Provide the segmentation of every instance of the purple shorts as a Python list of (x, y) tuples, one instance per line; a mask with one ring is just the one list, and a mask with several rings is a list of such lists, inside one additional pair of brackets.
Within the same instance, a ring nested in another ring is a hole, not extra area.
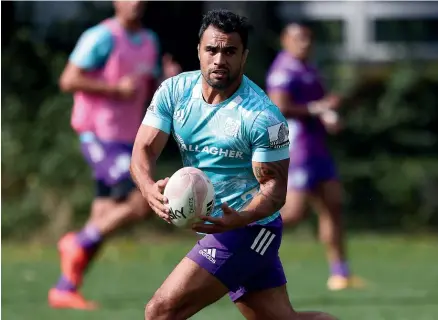
[(288, 174), (288, 190), (299, 190), (308, 191), (312, 190), (320, 183), (325, 181), (334, 180), (338, 178), (336, 166), (331, 156), (324, 157), (312, 157), (302, 163), (298, 164), (290, 163)]
[(279, 249), (282, 237), (282, 225), (281, 216), (267, 225), (259, 225), (253, 224), (246, 227), (218, 234), (213, 234), (207, 235), (197, 243), (186, 256), (192, 260), (222, 282), (229, 290), (229, 296), (233, 302), (240, 298), (248, 292), (268, 289), (278, 287), (286, 284), (286, 280), (282, 264), (279, 257)]
[(133, 145), (117, 142), (110, 142), (101, 140), (91, 133), (84, 133), (80, 135), (81, 145), (81, 151), (92, 171), (93, 176), (96, 181), (96, 192), (98, 197), (106, 197), (125, 198), (135, 187), (130, 175), (130, 164)]

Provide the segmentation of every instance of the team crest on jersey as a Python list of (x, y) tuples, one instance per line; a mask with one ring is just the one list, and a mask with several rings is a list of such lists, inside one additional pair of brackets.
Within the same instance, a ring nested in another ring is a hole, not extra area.
[(154, 112), (156, 111), (156, 101), (160, 91), (161, 90), (163, 85), (161, 83), (160, 85), (155, 92), (155, 93), (152, 99), (148, 108), (147, 107), (147, 111)]
[(233, 120), (232, 118), (227, 118), (227, 119), (224, 126), (224, 134), (228, 136), (237, 137), (238, 133), (240, 129), (240, 125), (241, 125), (240, 121)]
[(289, 134), (287, 125), (285, 123), (281, 122), (281, 123), (271, 126), (267, 128), (269, 136), (270, 146), (272, 148), (280, 148), (289, 143), (289, 138), (288, 136)]
[(173, 118), (176, 122), (181, 123), (183, 122), (185, 113), (183, 109), (179, 109), (181, 110), (176, 110), (173, 115)]
[(147, 110), (151, 112), (155, 112), (156, 108), (156, 107), (155, 103), (151, 103), (148, 107)]

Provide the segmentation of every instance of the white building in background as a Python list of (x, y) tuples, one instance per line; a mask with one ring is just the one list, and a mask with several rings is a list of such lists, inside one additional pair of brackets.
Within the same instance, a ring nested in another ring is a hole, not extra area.
[(283, 2), (277, 6), (277, 16), (283, 21), (304, 20), (309, 21), (322, 31), (330, 28), (337, 45), (326, 47), (324, 51), (334, 51), (336, 57), (345, 60), (381, 62), (409, 57), (427, 60), (438, 60), (438, 2), (414, 1), (408, 2), (394, 1), (294, 1), (292, 2)]
[[(315, 28), (317, 37), (324, 34), (337, 44), (328, 46), (320, 45), (321, 50), (317, 50), (325, 57), (331, 52), (334, 58), (349, 61), (384, 62), (408, 57), (427, 60), (438, 60), (438, 2), (430, 1), (287, 1), (272, 3), (276, 8), (275, 16), (284, 22), (296, 20), (303, 20), (310, 21)], [(17, 20), (22, 21), (30, 19), (38, 25), (37, 33), (44, 35), (47, 28), (51, 22), (75, 18), (80, 12), (81, 7), (87, 2), (103, 9), (107, 9), (112, 6), (111, 1), (15, 1)], [(205, 10), (215, 7), (230, 7), (234, 10), (243, 11), (251, 16), (252, 20), (257, 20), (258, 28), (263, 29), (267, 27), (264, 17), (265, 12), (260, 12), (256, 9), (251, 12), (251, 7), (256, 8), (257, 2), (240, 3), (212, 1), (204, 1)]]

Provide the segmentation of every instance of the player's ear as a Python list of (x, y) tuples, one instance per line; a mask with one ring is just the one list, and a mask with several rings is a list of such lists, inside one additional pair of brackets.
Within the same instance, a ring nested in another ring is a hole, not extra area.
[(197, 48), (198, 56), (198, 60), (200, 60), (200, 52), (199, 54), (200, 47), (198, 43)]

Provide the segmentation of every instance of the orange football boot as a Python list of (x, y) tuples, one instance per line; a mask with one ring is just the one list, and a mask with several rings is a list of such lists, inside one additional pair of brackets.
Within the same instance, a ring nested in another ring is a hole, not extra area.
[(94, 310), (98, 308), (98, 305), (94, 302), (88, 301), (83, 298), (81, 294), (75, 291), (68, 291), (60, 290), (56, 288), (51, 288), (48, 295), (48, 300), (50, 307), (60, 309), (67, 309), (90, 310)]
[[(73, 233), (67, 233), (58, 243), (58, 249), (60, 254), (62, 275), (69, 281), (77, 287), (81, 285), (84, 271), (88, 261), (87, 253), (76, 243), (76, 235)], [(93, 302), (87, 301), (76, 291), (72, 291), (60, 290), (56, 288), (53, 288), (49, 290), (48, 299), (49, 305), (53, 308), (63, 308), (74, 309), (91, 310), (97, 308), (97, 304)]]

